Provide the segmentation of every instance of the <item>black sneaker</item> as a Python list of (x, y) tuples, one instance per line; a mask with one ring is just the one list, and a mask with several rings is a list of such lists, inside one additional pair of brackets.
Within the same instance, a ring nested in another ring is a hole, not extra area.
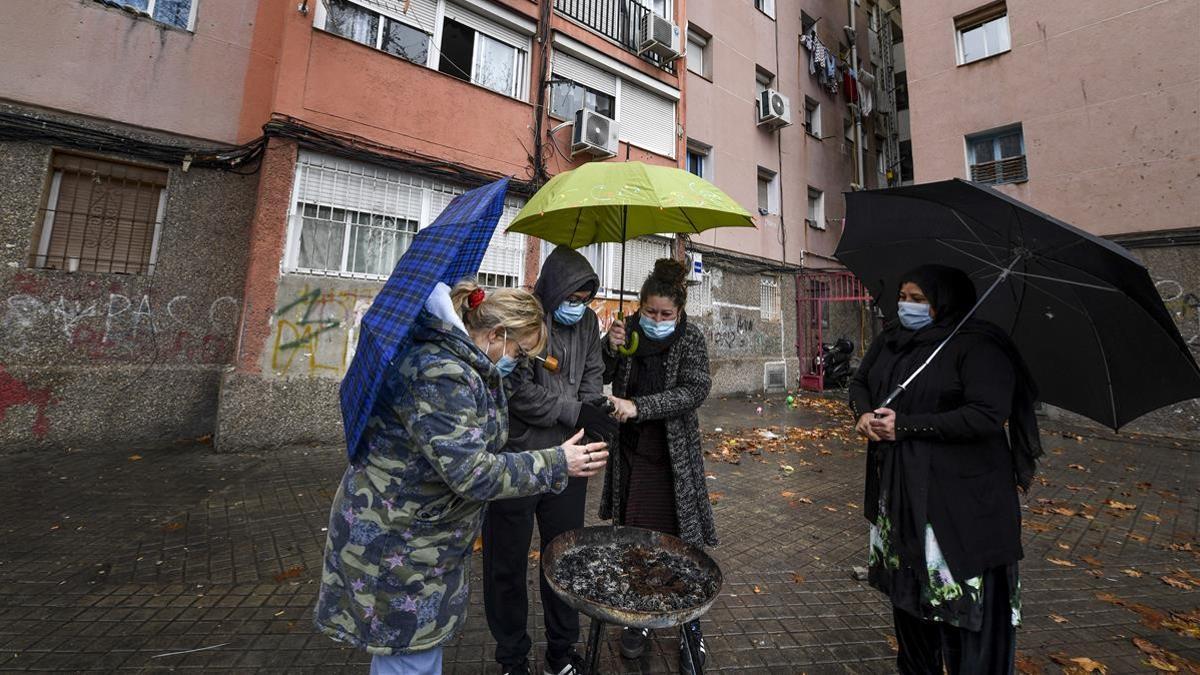
[(584, 668), (583, 658), (575, 649), (570, 648), (564, 656), (560, 657), (552, 657), (547, 653), (544, 675), (582, 675)]
[(620, 640), (620, 652), (622, 656), (628, 659), (637, 659), (641, 657), (645, 650), (646, 642), (649, 635), (649, 629), (641, 628), (634, 628), (626, 627), (623, 631)]
[[(683, 675), (690, 675), (694, 672), (701, 672), (705, 664), (707, 654), (705, 641), (700, 626), (700, 622), (696, 620), (688, 623), (681, 627), (680, 644), (680, 662), (679, 672)], [(684, 636), (688, 634), (696, 645), (698, 653), (697, 663), (693, 669), (692, 653)]]
[(508, 666), (502, 666), (502, 675), (531, 675), (529, 667), (528, 661), (522, 661), (520, 664)]

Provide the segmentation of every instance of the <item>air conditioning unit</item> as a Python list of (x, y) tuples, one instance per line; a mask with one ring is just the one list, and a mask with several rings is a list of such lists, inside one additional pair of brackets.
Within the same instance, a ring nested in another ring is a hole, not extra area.
[(703, 257), (701, 253), (692, 252), (687, 255), (687, 260), (688, 274), (687, 281), (697, 283), (702, 282), (704, 269), (703, 264)]
[(581, 153), (586, 153), (599, 157), (610, 157), (616, 155), (618, 148), (618, 123), (614, 120), (587, 109), (576, 110), (572, 134), (572, 156)]
[(791, 119), (790, 101), (786, 96), (772, 89), (765, 89), (760, 95), (757, 107), (758, 116), (757, 124), (772, 129), (790, 125)]
[(670, 62), (682, 56), (681, 45), (681, 32), (679, 26), (656, 14), (648, 11), (641, 16), (638, 34), (638, 55), (644, 55), (648, 53), (655, 55), (662, 62)]

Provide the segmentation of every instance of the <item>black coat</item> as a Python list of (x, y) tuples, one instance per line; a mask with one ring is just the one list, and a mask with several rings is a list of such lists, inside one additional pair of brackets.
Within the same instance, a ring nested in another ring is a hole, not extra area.
[[(1024, 368), (1004, 334), (990, 324), (971, 320), (891, 406), (896, 412), (896, 442), (869, 443), (864, 515), (873, 523), (878, 513), (881, 490), (888, 495), (887, 509), (893, 522), (902, 558), (908, 556), (911, 564), (923, 564), (924, 523), (930, 523), (955, 579), (967, 579), (983, 573), (986, 569), (1015, 562), (1022, 557), (1019, 506), (1014, 461), (1005, 427), (1015, 405), (1025, 409), (1032, 403), (1021, 396)], [(949, 332), (950, 326), (937, 324), (916, 332), (893, 327), (875, 340), (850, 384), (850, 402), (856, 418), (872, 410), (925, 359)]]

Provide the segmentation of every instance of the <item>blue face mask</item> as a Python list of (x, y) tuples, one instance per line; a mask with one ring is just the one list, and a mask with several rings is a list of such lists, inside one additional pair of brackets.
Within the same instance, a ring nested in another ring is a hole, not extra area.
[(553, 313), (554, 318), (557, 322), (568, 326), (576, 324), (584, 315), (586, 308), (585, 303), (572, 304), (568, 301), (564, 301)]
[(931, 324), (933, 319), (930, 315), (930, 305), (922, 303), (902, 302), (898, 302), (898, 316), (901, 323), (904, 327), (910, 330), (917, 331)]
[(518, 360), (512, 357), (507, 354), (507, 332), (505, 329), (501, 352), (501, 357), (494, 365), (500, 373), (502, 377), (506, 377), (511, 374), (518, 364)]
[(643, 315), (639, 320), (639, 324), (644, 334), (651, 339), (660, 340), (667, 338), (673, 333), (676, 327), (676, 320), (656, 322)]

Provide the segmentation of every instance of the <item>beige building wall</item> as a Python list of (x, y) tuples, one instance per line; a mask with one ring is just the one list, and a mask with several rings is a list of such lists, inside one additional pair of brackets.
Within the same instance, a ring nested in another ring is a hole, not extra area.
[(251, 46), (258, 4), (257, 0), (202, 0), (196, 3), (191, 31), (170, 27), (94, 1), (30, 0), (3, 0), (4, 18), (0, 22), (0, 59), (3, 63), (2, 99), (198, 138), (234, 143), (248, 139), (236, 137), (245, 81), (251, 63), (268, 58), (252, 54)]
[(978, 0), (924, 0), (904, 5), (905, 42), (911, 105), (915, 172), (918, 183), (968, 175), (965, 135), (1017, 123), (1023, 127), (1029, 181), (1005, 185), (1002, 189), (1044, 211), (1091, 232), (1102, 235), (1196, 227), (1200, 222), (1200, 192), (1195, 189), (1200, 173), (1200, 4), (1192, 0), (1009, 0), (1007, 4), (1012, 50), (968, 65), (956, 65), (955, 17), (986, 4)]

